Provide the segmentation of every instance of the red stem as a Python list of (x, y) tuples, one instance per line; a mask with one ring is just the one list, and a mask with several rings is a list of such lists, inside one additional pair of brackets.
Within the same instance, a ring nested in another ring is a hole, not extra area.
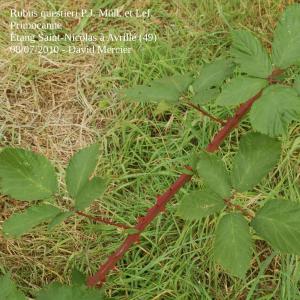
[(217, 151), (220, 145), (223, 141), (229, 134), (239, 123), (240, 121), (250, 109), (253, 103), (261, 96), (262, 92), (263, 91), (261, 91), (241, 105), (240, 106), (237, 110), (234, 116), (228, 119), (226, 123), (217, 133), (214, 137), (211, 143), (207, 146), (206, 151), (210, 152), (214, 152)]
[[(130, 234), (113, 254), (109, 256), (106, 262), (100, 266), (98, 271), (94, 275), (89, 277), (87, 283), (89, 287), (96, 286), (97, 284), (101, 285), (105, 282), (107, 273), (114, 268), (117, 262), (121, 259), (131, 246), (139, 241), (140, 234), (153, 220), (158, 214), (164, 210), (167, 203), (180, 189), (187, 182), (192, 178), (192, 175), (182, 174), (172, 185), (165, 193), (157, 197), (157, 200), (155, 205), (149, 209), (146, 215), (138, 218), (138, 221), (135, 227), (140, 233)], [(220, 145), (232, 130), (237, 126), (240, 121), (250, 109), (253, 103), (260, 97), (262, 92), (261, 91), (246, 102), (240, 105), (240, 106), (236, 111), (235, 115), (227, 120), (226, 123), (213, 138), (211, 143), (207, 146), (206, 151), (210, 152), (214, 152), (218, 149)]]
[(118, 223), (115, 222), (110, 219), (106, 218), (99, 217), (95, 217), (91, 215), (85, 213), (81, 211), (76, 211), (76, 214), (83, 216), (87, 218), (96, 222), (104, 223), (105, 224), (114, 226), (120, 228), (125, 229), (129, 229), (132, 227)]
[[(190, 180), (192, 176), (186, 174), (182, 174), (170, 188), (162, 195), (157, 197), (156, 204), (148, 210), (147, 214), (143, 217), (139, 217), (137, 223), (135, 227), (139, 232), (143, 231), (152, 221), (159, 213), (164, 211), (166, 203), (173, 197), (186, 182)], [(125, 239), (123, 243), (108, 259), (99, 269), (99, 270), (95, 275), (88, 278), (88, 286), (93, 287), (98, 283), (102, 284), (105, 280), (106, 275), (115, 265), (122, 257), (132, 245), (138, 242), (140, 238), (140, 233), (136, 233), (130, 235)]]

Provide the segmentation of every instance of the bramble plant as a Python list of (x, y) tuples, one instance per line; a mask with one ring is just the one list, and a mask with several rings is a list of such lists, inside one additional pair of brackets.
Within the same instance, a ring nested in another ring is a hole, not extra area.
[[(158, 196), (156, 203), (144, 216), (139, 218), (135, 227), (131, 228), (108, 219), (90, 216), (81, 211), (102, 195), (108, 182), (104, 179), (93, 175), (99, 154), (99, 146), (94, 144), (80, 151), (72, 157), (66, 170), (66, 183), (68, 194), (74, 201), (74, 208), (66, 210), (60, 209), (54, 199), (58, 199), (58, 186), (54, 168), (45, 157), (27, 150), (7, 147), (0, 152), (0, 181), (1, 193), (17, 200), (35, 203), (21, 213), (14, 214), (3, 223), (3, 231), (6, 237), (19, 237), (41, 223), (49, 220), (49, 230), (74, 214), (85, 216), (95, 221), (102, 222), (128, 230), (128, 236), (120, 247), (112, 254), (95, 275), (88, 278), (88, 287), (103, 283), (107, 274), (130, 247), (139, 240), (140, 234), (165, 207), (167, 203), (194, 174), (202, 179), (203, 186), (192, 190), (182, 198), (178, 206), (178, 216), (186, 220), (200, 220), (211, 215), (218, 217), (214, 241), (214, 260), (227, 272), (242, 279), (251, 265), (254, 244), (253, 237), (265, 240), (275, 249), (283, 253), (300, 254), (300, 204), (294, 199), (273, 199), (261, 202), (250, 209), (247, 203), (240, 205), (235, 203), (243, 193), (253, 190), (258, 183), (272, 171), (280, 159), (281, 151), (281, 136), (285, 134), (290, 123), (300, 120), (300, 76), (296, 74), (294, 66), (300, 66), (300, 4), (295, 4), (288, 7), (281, 18), (274, 33), (271, 56), (253, 34), (245, 30), (232, 32), (231, 58), (221, 58), (214, 62), (204, 65), (199, 76), (195, 78), (190, 74), (178, 74), (153, 81), (148, 84), (125, 89), (120, 92), (122, 99), (132, 101), (165, 103), (169, 105), (189, 105), (222, 126), (206, 149), (193, 156), (190, 166), (166, 192)], [(249, 132), (239, 140), (239, 148), (234, 157), (230, 170), (224, 163), (221, 157), (214, 154), (227, 136), (238, 124), (248, 111), (254, 132)], [(76, 294), (92, 293), (84, 299), (92, 299), (95, 294), (82, 286), (82, 282), (69, 287), (54, 284), (42, 291), (39, 299), (53, 299), (57, 293), (66, 293), (66, 299), (70, 299)], [(234, 115), (225, 121), (213, 116), (201, 107), (215, 100), (215, 105), (225, 106), (230, 108), (239, 105)], [(6, 286), (8, 295), (19, 295), (7, 274), (0, 281), (0, 285)], [(6, 299), (23, 299), (22, 296), (12, 296)]]

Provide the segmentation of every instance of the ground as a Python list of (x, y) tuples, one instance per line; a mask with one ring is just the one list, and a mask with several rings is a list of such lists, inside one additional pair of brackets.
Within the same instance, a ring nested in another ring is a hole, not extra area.
[[(100, 1), (104, 7), (152, 8), (152, 17), (144, 21), (133, 19), (128, 20), (104, 19), (100, 22), (83, 18), (79, 24), (65, 20), (65, 26), (88, 32), (107, 31), (112, 29), (116, 32), (132, 31), (155, 32), (159, 37), (156, 43), (144, 43), (129, 55), (20, 55), (9, 53), (8, 31), (9, 9), (15, 6), (15, 1), (0, 2), (1, 20), (0, 44), (1, 48), (0, 73), (0, 146), (24, 147), (44, 154), (56, 165), (60, 178), (61, 193), (56, 200), (61, 207), (69, 207), (72, 203), (65, 192), (64, 171), (67, 161), (75, 151), (95, 141), (99, 141), (101, 152), (97, 173), (111, 179), (107, 192), (86, 211), (92, 214), (110, 217), (119, 222), (133, 225), (138, 217), (154, 204), (155, 196), (165, 190), (175, 179), (189, 161), (191, 152), (205, 147), (219, 126), (183, 105), (162, 114), (155, 104), (136, 104), (124, 102), (117, 94), (119, 89), (178, 72), (198, 73), (202, 64), (229, 54), (231, 29), (249, 28), (270, 48), (273, 29), (284, 6), (297, 1), (279, 0), (206, 0)], [(165, 213), (159, 216), (143, 233), (140, 243), (134, 246), (109, 276), (105, 286), (106, 294), (114, 299), (299, 299), (300, 267), (298, 257), (290, 255), (278, 255), (265, 243), (257, 241), (252, 266), (245, 280), (239, 280), (226, 274), (212, 259), (212, 238), (214, 234), (216, 218), (207, 218), (202, 222), (185, 222), (176, 215), (176, 205), (191, 185), (202, 183), (196, 178), (184, 188), (169, 204)], [(78, 216), (72, 218), (50, 233), (44, 225), (17, 240), (0, 238), (0, 272), (10, 271), (20, 288), (32, 297), (44, 284), (54, 280), (69, 283), (71, 270), (75, 266), (90, 275), (124, 239), (125, 233), (105, 225), (96, 225)], [(283, 138), (283, 152), (280, 164), (253, 192), (241, 195), (240, 201), (254, 205), (262, 199), (283, 198), (300, 198), (296, 185), (299, 180), (299, 124), (293, 123)], [(24, 1), (18, 7), (42, 10), (57, 8), (74, 10), (98, 5), (96, 1), (46, 0)], [(250, 126), (247, 118), (227, 139), (220, 152), (229, 167), (239, 138)], [(27, 204), (0, 196), (0, 225), (12, 213), (23, 209)], [(232, 111), (212, 105), (205, 108), (220, 118), (227, 118)]]

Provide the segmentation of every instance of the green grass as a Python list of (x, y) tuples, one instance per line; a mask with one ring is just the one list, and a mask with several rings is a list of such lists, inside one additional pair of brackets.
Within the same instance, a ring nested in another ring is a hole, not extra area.
[[(0, 144), (29, 148), (45, 154), (55, 163), (60, 174), (62, 196), (56, 200), (61, 206), (68, 207), (71, 203), (64, 192), (63, 171), (67, 161), (74, 151), (94, 141), (100, 141), (102, 155), (99, 159), (98, 173), (111, 178), (107, 193), (90, 207), (89, 212), (98, 215), (109, 216), (117, 221), (133, 225), (137, 217), (144, 214), (155, 202), (155, 197), (170, 185), (189, 161), (191, 152), (198, 151), (207, 145), (218, 127), (194, 111), (187, 110), (184, 106), (163, 114), (155, 114), (156, 106), (123, 103), (116, 95), (119, 88), (148, 82), (152, 79), (177, 72), (198, 72), (203, 63), (228, 54), (230, 44), (229, 33), (230, 28), (247, 28), (257, 34), (266, 46), (270, 46), (273, 30), (280, 12), (290, 1), (259, 1), (189, 0), (155, 1), (103, 1), (103, 6), (117, 7), (123, 4), (139, 7), (151, 5), (153, 18), (142, 22), (133, 19), (128, 21), (106, 20), (100, 23), (92, 20), (82, 20), (79, 26), (86, 32), (115, 30), (121, 32), (126, 30), (156, 32), (159, 36), (157, 43), (138, 46), (133, 54), (128, 56), (109, 56), (65, 55), (42, 57), (28, 55), (24, 56), (9, 54), (6, 34), (1, 30)], [(212, 259), (212, 247), (216, 218), (207, 218), (202, 222), (185, 222), (176, 216), (176, 206), (180, 198), (192, 187), (202, 184), (200, 180), (195, 178), (170, 202), (165, 213), (159, 216), (142, 235), (141, 241), (128, 252), (108, 278), (105, 288), (107, 295), (115, 299), (299, 299), (300, 266), (298, 257), (290, 255), (279, 255), (271, 250), (265, 242), (257, 241), (252, 265), (245, 280), (239, 280), (226, 274)], [(76, 266), (87, 274), (93, 273), (125, 238), (125, 234), (107, 226), (93, 224), (79, 217), (74, 217), (50, 233), (42, 226), (19, 240), (6, 240), (0, 235), (0, 272), (11, 271), (20, 288), (32, 297), (40, 287), (54, 280), (69, 282), (71, 269)], [(299, 124), (293, 123), (283, 141), (283, 151), (280, 165), (254, 191), (241, 195), (238, 201), (253, 208), (261, 205), (266, 199), (283, 198), (299, 199)], [(229, 137), (219, 153), (229, 167), (239, 139), (250, 128), (247, 118)], [(61, 8), (77, 9), (88, 5), (88, 1), (80, 1), (80, 5), (70, 1), (48, 1), (33, 1), (31, 8), (50, 10), (55, 5)], [(13, 212), (24, 208), (25, 204), (1, 197), (0, 202), (1, 211), (0, 220), (4, 220)], [(227, 118), (231, 113), (228, 109), (212, 106), (206, 106), (211, 113), (221, 118)], [(6, 10), (16, 4), (12, 0), (0, 4), (3, 15), (1, 23), (8, 19)]]

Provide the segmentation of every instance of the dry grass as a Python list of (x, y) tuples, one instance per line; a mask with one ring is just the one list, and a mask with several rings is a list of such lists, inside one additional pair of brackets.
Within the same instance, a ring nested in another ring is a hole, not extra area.
[[(125, 1), (127, 7), (154, 7), (153, 19), (144, 22), (111, 20), (101, 22), (89, 21), (84, 31), (119, 30), (155, 31), (161, 36), (157, 44), (145, 45), (131, 56), (114, 56), (66, 55), (52, 56), (18, 55), (8, 53), (7, 30), (0, 33), (0, 78), (0, 146), (12, 146), (28, 148), (44, 154), (56, 164), (60, 176), (61, 197), (57, 199), (62, 206), (69, 206), (71, 202), (64, 193), (63, 171), (68, 159), (78, 149), (94, 141), (100, 141), (103, 156), (99, 159), (99, 172), (112, 178), (109, 191), (102, 201), (97, 201), (90, 209), (92, 213), (112, 216), (117, 220), (133, 224), (137, 215), (143, 213), (152, 203), (156, 193), (166, 188), (176, 174), (176, 169), (187, 161), (195, 134), (190, 132), (193, 127), (199, 139), (198, 147), (204, 146), (216, 128), (203, 118), (199, 119), (200, 129), (193, 126), (193, 113), (175, 111), (167, 122), (152, 114), (156, 107), (122, 103), (115, 95), (119, 87), (128, 86), (177, 71), (197, 71), (202, 63), (227, 53), (229, 44), (228, 33), (231, 27), (238, 28), (244, 27), (254, 31), (269, 47), (272, 32), (279, 14), (287, 4), (297, 2), (288, 0), (198, 1), (194, 0), (150, 1)], [(298, 259), (290, 256), (284, 257), (276, 256), (266, 267), (267, 271), (258, 276), (262, 261), (270, 255), (270, 250), (266, 245), (258, 246), (251, 273), (251, 282), (241, 282), (230, 277), (214, 266), (211, 259), (211, 238), (215, 221), (208, 220), (203, 224), (185, 224), (175, 217), (174, 204), (167, 215), (159, 217), (143, 238), (143, 242), (130, 252), (107, 283), (107, 294), (116, 299), (206, 299), (210, 296), (214, 299), (248, 299), (250, 290), (252, 299), (270, 299), (274, 297), (284, 299), (295, 299), (299, 276)], [(105, 226), (93, 225), (77, 217), (73, 217), (53, 232), (48, 232), (42, 227), (18, 240), (5, 240), (0, 234), (0, 270), (12, 272), (20, 287), (31, 295), (44, 284), (53, 280), (68, 281), (70, 269), (75, 265), (87, 273), (93, 271), (120, 242), (125, 235)], [(276, 195), (299, 197), (295, 184), (299, 179), (299, 140), (294, 150), (289, 152), (300, 130), (296, 123), (285, 140), (285, 153), (289, 159), (283, 160), (272, 183), (260, 186), (256, 193), (244, 196), (250, 203)], [(42, 9), (51, 9), (51, 2), (73, 10), (89, 5), (90, 1), (20, 1), (19, 7)], [(4, 220), (13, 212), (24, 208), (26, 204), (0, 196), (0, 220)], [(5, 28), (8, 23), (7, 10), (16, 5), (14, 1), (1, 1), (0, 6), (3, 16), (0, 20), (0, 26)], [(229, 112), (212, 107), (213, 112), (225, 117)], [(124, 1), (111, 1), (114, 7), (123, 5)], [(73, 27), (79, 24), (68, 22), (64, 26)], [(230, 146), (224, 146), (224, 154), (228, 153)], [(233, 134), (231, 141), (233, 146), (237, 139)]]

